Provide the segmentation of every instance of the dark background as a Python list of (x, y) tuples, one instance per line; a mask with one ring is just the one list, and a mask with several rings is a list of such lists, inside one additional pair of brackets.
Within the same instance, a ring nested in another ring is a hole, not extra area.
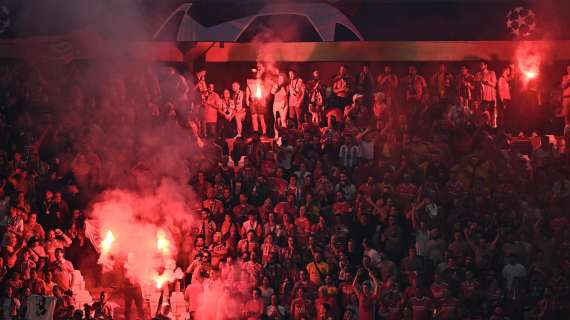
[[(543, 0), (527, 1), (449, 0), (445, 1), (411, 0), (394, 1), (380, 0), (335, 0), (334, 5), (345, 13), (359, 29), (368, 41), (397, 40), (405, 41), (422, 40), (504, 40), (514, 38), (506, 29), (506, 15), (509, 10), (521, 5), (536, 11), (539, 29), (529, 39), (570, 39), (570, 0)], [(88, 29), (98, 31), (104, 38), (114, 38), (150, 40), (154, 32), (173, 10), (181, 4), (190, 1), (178, 0), (0, 0), (0, 6), (5, 5), (10, 11), (11, 28), (0, 36), (6, 38), (64, 34), (79, 29)], [(192, 16), (203, 25), (208, 26), (253, 14), (263, 5), (264, 1), (242, 0), (237, 1), (221, 0), (193, 1)], [(303, 41), (312, 41), (309, 36)]]

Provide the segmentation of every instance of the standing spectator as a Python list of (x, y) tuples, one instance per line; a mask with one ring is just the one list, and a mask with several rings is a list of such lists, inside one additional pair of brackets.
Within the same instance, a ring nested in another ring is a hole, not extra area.
[(497, 78), (495, 72), (489, 69), (487, 61), (480, 61), (480, 70), (475, 76), (478, 85), (478, 89), (481, 93), (481, 102), (479, 114), (487, 112), (491, 119), (494, 126), (496, 126), (496, 92)]
[(392, 67), (387, 64), (384, 68), (384, 72), (377, 76), (377, 90), (385, 95), (387, 105), (390, 110), (392, 110), (395, 103), (396, 94), (397, 92), (399, 83), (398, 76), (392, 72)]
[(377, 280), (373, 273), (371, 272), (368, 273), (370, 278), (372, 282), (372, 289), (369, 283), (363, 283), (361, 287), (358, 282), (364, 271), (360, 269), (353, 281), (353, 289), (357, 297), (358, 301), (358, 315), (360, 320), (374, 320), (376, 317), (376, 301), (379, 296), (379, 285)]
[(35, 237), (38, 239), (45, 239), (46, 235), (46, 234), (42, 225), (37, 222), (38, 214), (36, 213), (31, 213), (29, 217), (28, 216), (28, 220), (24, 225), (24, 240), (28, 241), (31, 237)]
[(404, 113), (410, 115), (415, 118), (423, 109), (423, 104), (426, 94), (427, 84), (425, 80), (422, 76), (418, 74), (416, 66), (411, 65), (408, 70), (408, 75), (405, 79), (404, 83), (406, 84), (405, 96), (405, 100), (407, 103), (406, 110), (404, 110)]
[(236, 122), (237, 136), (243, 136), (243, 128), (244, 122), (246, 118), (246, 111), (244, 103), (244, 92), (240, 88), (240, 84), (237, 82), (232, 82), (232, 98), (235, 110), (235, 118)]
[(63, 291), (69, 290), (71, 285), (72, 275), (74, 269), (72, 263), (64, 258), (64, 250), (58, 247), (55, 251), (55, 261), (50, 263), (49, 270), (53, 273), (54, 281)]
[(279, 137), (279, 132), (278, 128), (287, 127), (288, 106), (288, 97), (289, 93), (288, 91), (286, 75), (282, 73), (279, 74), (277, 83), (272, 86), (271, 93), (274, 97), (273, 106), (273, 113), (275, 124), (275, 138)]
[(371, 106), (371, 101), (374, 84), (374, 80), (370, 72), (368, 63), (364, 63), (361, 68), (361, 71), (357, 74), (355, 78), (356, 84), (356, 93), (363, 95), (363, 100), (366, 106)]
[(510, 67), (505, 67), (502, 72), (499, 78), (497, 86), (498, 96), (498, 100), (499, 104), (497, 110), (497, 126), (502, 127), (506, 124), (510, 124), (511, 119), (506, 116), (508, 113), (509, 115), (513, 112), (510, 110), (511, 100), (511, 89), (510, 85), (511, 75), (511, 71)]
[(317, 287), (321, 285), (324, 281), (326, 275), (328, 275), (331, 271), (328, 263), (322, 260), (322, 254), (318, 251), (313, 252), (313, 261), (307, 264), (306, 268), (309, 275), (310, 281)]
[(435, 99), (435, 103), (446, 103), (452, 89), (451, 87), (454, 83), (452, 73), (448, 72), (446, 64), (442, 63), (439, 66), (438, 72), (433, 75), (430, 80), (431, 94)]
[(216, 138), (217, 136), (216, 130), (217, 122), (217, 117), (221, 102), (221, 98), (215, 91), (215, 85), (212, 83), (210, 83), (205, 97), (204, 110), (204, 119), (203, 121), (205, 125), (204, 128), (204, 136), (208, 138)]
[(348, 70), (346, 65), (340, 65), (338, 74), (333, 77), (332, 94), (327, 103), (328, 108), (333, 108), (339, 109), (342, 111), (346, 105), (348, 105), (351, 98), (349, 95), (350, 91), (350, 78), (347, 74)]
[(307, 91), (309, 107), (309, 111), (311, 116), (312, 123), (316, 125), (320, 125), (322, 118), (324, 110), (325, 96), (325, 89), (322, 83), (320, 78), (320, 74), (319, 70), (314, 70), (312, 74), (313, 78), (307, 82)]
[(111, 305), (109, 304), (108, 299), (108, 293), (104, 291), (102, 291), (99, 296), (99, 300), (95, 303), (93, 305), (95, 319), (108, 320), (112, 320), (113, 318), (113, 309)]
[(231, 97), (231, 94), (229, 90), (225, 89), (220, 100), (220, 103), (218, 111), (217, 130), (218, 133), (221, 137), (226, 138), (232, 136), (231, 132), (232, 128), (232, 123), (234, 119), (236, 112), (234, 102)]
[(302, 124), (304, 116), (304, 112), (306, 91), (306, 87), (303, 79), (299, 78), (296, 70), (291, 69), (289, 72), (289, 83), (287, 89), (289, 96), (288, 100), (289, 110), (289, 118), (295, 121), (299, 130), (303, 129), (302, 128)]
[(471, 102), (473, 95), (473, 90), (475, 89), (474, 84), (474, 76), (469, 72), (469, 68), (465, 65), (460, 66), (460, 72), (456, 78), (456, 84), (458, 99), (458, 104), (463, 107), (467, 108), (471, 108)]

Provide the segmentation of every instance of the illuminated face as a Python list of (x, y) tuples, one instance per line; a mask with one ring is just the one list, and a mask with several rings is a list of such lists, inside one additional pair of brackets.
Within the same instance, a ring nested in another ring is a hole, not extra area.
[(290, 79), (295, 79), (296, 77), (296, 76), (295, 72), (291, 71), (289, 71), (288, 74)]
[(232, 89), (234, 92), (238, 92), (240, 89), (240, 84), (237, 82), (233, 82), (232, 85)]
[(231, 96), (230, 91), (226, 89), (227, 90), (224, 90), (223, 94), (223, 98), (226, 99), (230, 99)]
[(488, 67), (486, 63), (485, 62), (481, 62), (480, 65), (480, 70), (483, 71), (487, 70), (487, 66)]

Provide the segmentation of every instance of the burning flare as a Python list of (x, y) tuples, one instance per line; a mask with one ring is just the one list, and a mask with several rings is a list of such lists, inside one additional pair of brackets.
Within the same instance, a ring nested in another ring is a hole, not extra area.
[(108, 230), (104, 238), (101, 243), (101, 253), (102, 255), (106, 255), (110, 252), (112, 245), (115, 240), (115, 238), (111, 230)]
[(167, 238), (165, 232), (161, 229), (160, 228), (157, 232), (157, 249), (162, 255), (167, 256), (170, 254), (170, 242)]

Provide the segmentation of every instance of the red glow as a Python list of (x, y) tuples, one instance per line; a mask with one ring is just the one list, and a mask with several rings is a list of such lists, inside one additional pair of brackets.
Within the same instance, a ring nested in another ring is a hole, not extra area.
[(536, 78), (538, 74), (536, 72), (532, 71), (526, 71), (528, 72), (524, 72), (525, 77), (529, 80)]
[(521, 73), (523, 77), (524, 86), (530, 81), (538, 77), (540, 71), (540, 67), (544, 58), (545, 53), (541, 48), (537, 48), (529, 44), (523, 44), (517, 49), (516, 56), (517, 66)]

